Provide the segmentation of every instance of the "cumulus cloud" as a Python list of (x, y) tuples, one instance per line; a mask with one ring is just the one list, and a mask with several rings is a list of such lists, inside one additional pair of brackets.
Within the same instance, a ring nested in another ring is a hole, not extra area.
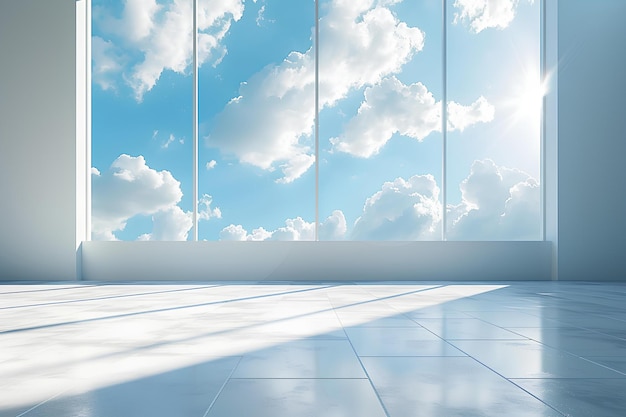
[(250, 234), (240, 225), (231, 224), (223, 229), (220, 233), (220, 240), (241, 241), (261, 241), (266, 240), (271, 237), (271, 233), (262, 228), (258, 228), (253, 230)]
[[(468, 25), (474, 33), (478, 33), (488, 28), (505, 29), (514, 19), (519, 2), (519, 0), (455, 0), (454, 6), (457, 10), (454, 15), (454, 24), (461, 22)], [(533, 0), (528, 1), (533, 4)]]
[(447, 106), (448, 115), (447, 124), (449, 131), (462, 131), (468, 127), (478, 123), (486, 123), (491, 121), (494, 119), (495, 111), (495, 107), (489, 103), (485, 97), (480, 96), (475, 102), (468, 106), (461, 105), (453, 101), (449, 102)]
[[(190, 212), (183, 211), (178, 205), (183, 195), (179, 183), (168, 170), (158, 171), (148, 167), (143, 156), (134, 157), (122, 153), (112, 164), (108, 171), (102, 173), (96, 168), (91, 168), (92, 178), (92, 239), (97, 240), (117, 240), (115, 233), (124, 230), (129, 219), (138, 215), (151, 215), (153, 223), (153, 232), (139, 236), (139, 240), (186, 240), (188, 233), (192, 226), (192, 217)], [(221, 217), (221, 210), (213, 205), (212, 197), (206, 193), (199, 201), (199, 220), (206, 220)]]
[(190, 230), (193, 225), (192, 219), (190, 213), (183, 211), (179, 206), (173, 206), (163, 210), (161, 210), (152, 215), (153, 226), (152, 233), (140, 235), (138, 240), (146, 241), (151, 240), (178, 241), (186, 241)]
[[(114, 51), (112, 42), (115, 38), (115, 49), (118, 54), (124, 53), (129, 56), (139, 54), (143, 57), (122, 75), (134, 91), (137, 100), (141, 101), (145, 93), (152, 89), (165, 69), (185, 74), (192, 61), (192, 0), (171, 0), (159, 3), (155, 0), (126, 0), (120, 18), (113, 16), (104, 7), (94, 7), (94, 22), (103, 33), (112, 38), (105, 46), (100, 41), (96, 41), (98, 47), (106, 46), (105, 52), (111, 57)], [(224, 0), (217, 2), (209, 0), (200, 0), (198, 6), (198, 54), (199, 64), (210, 61), (215, 65), (220, 62), (226, 51), (221, 42), (229, 30), (232, 23), (242, 17), (244, 9), (244, 0)]]
[[(441, 131), (441, 101), (436, 101), (432, 93), (421, 83), (406, 85), (402, 83), (393, 75), (372, 86), (365, 89), (365, 99), (360, 106), (356, 116), (349, 120), (342, 136), (329, 139), (334, 150), (365, 158), (375, 155), (391, 138), (396, 133), (421, 141), (433, 132)], [(448, 105), (448, 130), (462, 130), (475, 123), (492, 121), (494, 116), (494, 108), (483, 96), (467, 107), (452, 101)]]
[(461, 204), (448, 206), (448, 214), (451, 224), (448, 234), (449, 238), (455, 240), (530, 240), (540, 238), (540, 189), (538, 181), (523, 171), (496, 165), (491, 159), (473, 161), (469, 176), (460, 183), (462, 198)]
[[(540, 238), (540, 189), (538, 181), (523, 171), (496, 165), (491, 159), (474, 161), (469, 174), (460, 184), (462, 198), (459, 204), (449, 204), (447, 208), (449, 225), (447, 234), (448, 240), (532, 240)], [(380, 190), (366, 200), (361, 216), (356, 221), (350, 237), (354, 240), (440, 240), (442, 207), (439, 198), (440, 191), (432, 175), (416, 175), (407, 179), (397, 178), (393, 181), (384, 183)]]
[(320, 224), (319, 231), (319, 236), (320, 240), (344, 240), (347, 230), (347, 225), (345, 217), (341, 210), (334, 210), (331, 215), (326, 218), (325, 221)]
[[(312, 47), (305, 52), (292, 51), (280, 64), (268, 66), (241, 85), (238, 97), (234, 98), (216, 118), (215, 127), (206, 140), (209, 146), (219, 148), (222, 152), (236, 156), (241, 161), (270, 171), (279, 167), (284, 175), (278, 182), (289, 183), (301, 176), (314, 161), (310, 146), (314, 120), (314, 51)], [(332, 106), (352, 90), (380, 82), (387, 75), (398, 72), (412, 56), (423, 48), (424, 34), (417, 28), (412, 28), (401, 22), (384, 5), (394, 2), (353, 1), (335, 0), (328, 4), (328, 13), (320, 19), (320, 83), (319, 88), (320, 108)]]
[(114, 240), (114, 232), (124, 230), (127, 220), (136, 215), (150, 215), (163, 210), (168, 210), (177, 204), (182, 198), (180, 184), (169, 171), (156, 171), (148, 166), (143, 156), (133, 157), (122, 153), (112, 164), (107, 172), (97, 174), (92, 169), (92, 228), (93, 238), (99, 240)]
[[(236, 225), (232, 224), (224, 228), (220, 233), (220, 240), (255, 241), (271, 240), (292, 241), (311, 241), (315, 239), (315, 223), (306, 221), (300, 217), (292, 219), (287, 219), (284, 226), (272, 231), (268, 231), (261, 227), (253, 230), (250, 234), (244, 229), (242, 225)], [(320, 224), (320, 240), (339, 240), (344, 238), (346, 230), (346, 222), (343, 213), (339, 210), (335, 210), (327, 219)]]
[(296, 155), (284, 164), (279, 165), (285, 176), (277, 180), (278, 183), (289, 183), (298, 178), (308, 170), (315, 162), (315, 156), (307, 154), (300, 154)]
[(393, 181), (384, 183), (380, 190), (366, 200), (361, 216), (356, 220), (352, 234), (352, 239), (357, 240), (436, 240), (440, 238), (441, 206), (439, 199), (440, 190), (432, 175), (416, 175), (407, 179), (397, 178)]
[[(496, 165), (491, 159), (474, 161), (469, 174), (459, 185), (462, 197), (459, 204), (449, 204), (447, 208), (449, 225), (447, 235), (449, 240), (532, 240), (540, 238), (540, 187), (536, 180), (523, 171)], [(440, 189), (432, 175), (414, 175), (407, 179), (399, 178), (382, 184), (381, 189), (366, 199), (361, 213), (354, 224), (352, 230), (348, 232), (345, 216), (341, 210), (336, 210), (319, 225), (320, 240), (396, 240), (403, 241), (426, 240), (439, 240), (441, 236), (442, 206), (440, 199)], [(260, 241), (265, 240), (314, 240), (314, 222), (308, 222), (299, 217), (285, 220), (285, 226), (269, 231), (261, 227), (249, 232), (240, 225), (231, 224), (220, 232), (220, 240)]]

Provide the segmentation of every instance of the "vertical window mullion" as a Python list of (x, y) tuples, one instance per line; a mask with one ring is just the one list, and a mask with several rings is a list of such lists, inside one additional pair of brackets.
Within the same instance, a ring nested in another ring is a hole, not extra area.
[[(546, 160), (545, 156), (546, 150), (546, 93), (542, 98), (541, 109), (540, 132), (540, 187), (541, 233), (540, 231), (541, 240), (546, 241), (546, 187), (545, 183), (546, 173)], [(543, 87), (546, 87), (547, 66), (546, 65), (546, 0), (541, 0), (540, 31), (540, 40), (541, 44), (540, 49), (540, 81)]]
[(193, 107), (192, 111), (193, 127), (192, 133), (193, 137), (193, 146), (192, 192), (192, 203), (193, 241), (198, 241), (198, 153), (198, 47), (197, 43), (198, 39), (197, 26), (197, 0), (193, 0), (193, 23), (192, 30), (193, 56), (192, 61), (193, 83)]
[(315, 37), (314, 41), (315, 47), (315, 80), (314, 84), (315, 98), (315, 167), (315, 231), (314, 240), (319, 242), (319, 0), (315, 0)]
[(447, 226), (447, 184), (446, 179), (447, 167), (446, 163), (447, 159), (447, 0), (442, 0), (442, 18), (443, 22), (442, 29), (442, 107), (441, 111), (442, 113), (441, 121), (442, 125), (442, 176), (441, 185), (442, 207), (442, 239), (444, 242), (447, 238), (446, 232)]

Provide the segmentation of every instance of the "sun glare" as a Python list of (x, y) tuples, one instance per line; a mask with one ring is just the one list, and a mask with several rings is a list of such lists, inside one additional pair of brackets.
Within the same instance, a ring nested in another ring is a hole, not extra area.
[(520, 123), (529, 124), (538, 129), (541, 120), (543, 99), (546, 93), (546, 83), (541, 80), (540, 71), (537, 69), (524, 71), (515, 89), (511, 104), (512, 105), (515, 122)]

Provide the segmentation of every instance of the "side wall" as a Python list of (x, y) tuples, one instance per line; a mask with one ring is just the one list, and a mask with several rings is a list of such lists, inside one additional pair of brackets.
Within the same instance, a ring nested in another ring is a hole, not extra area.
[(626, 14), (626, 0), (560, 0), (558, 27), (559, 41), (558, 156), (558, 271), (560, 280), (626, 280), (626, 141), (626, 26), (623, 21)]
[(82, 236), (76, 226), (77, 220), (85, 211), (77, 212), (77, 191), (76, 80), (76, 45), (75, 16), (77, 4), (75, 0), (1, 0), (0, 5), (0, 164), (0, 280), (26, 280), (35, 279), (70, 280), (78, 278), (76, 263), (77, 235)]

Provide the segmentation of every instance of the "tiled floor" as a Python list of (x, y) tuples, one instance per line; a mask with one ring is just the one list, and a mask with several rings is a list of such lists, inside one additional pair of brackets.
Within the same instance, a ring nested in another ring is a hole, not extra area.
[(626, 284), (528, 282), (524, 283), (400, 283), (394, 284), (316, 283), (312, 284), (206, 283), (94, 283), (0, 284), (0, 416), (171, 417), (424, 417), (519, 416), (626, 417)]

